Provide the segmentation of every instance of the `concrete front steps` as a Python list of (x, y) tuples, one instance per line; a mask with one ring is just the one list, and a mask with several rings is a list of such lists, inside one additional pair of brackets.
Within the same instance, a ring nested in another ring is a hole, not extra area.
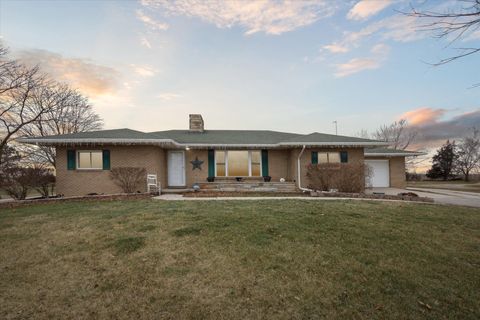
[(213, 182), (199, 183), (200, 191), (227, 192), (271, 192), (290, 193), (299, 192), (294, 182), (268, 182), (246, 181), (242, 182), (232, 181), (222, 181), (218, 182)]

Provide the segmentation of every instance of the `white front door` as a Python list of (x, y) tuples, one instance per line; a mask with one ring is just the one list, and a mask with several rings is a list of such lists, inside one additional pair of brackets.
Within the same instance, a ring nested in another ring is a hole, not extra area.
[(371, 171), (371, 176), (369, 180), (367, 176), (366, 187), (389, 187), (390, 185), (389, 162), (389, 160), (365, 160), (365, 164), (369, 166)]
[(185, 156), (183, 151), (168, 151), (168, 185), (173, 187), (185, 186)]

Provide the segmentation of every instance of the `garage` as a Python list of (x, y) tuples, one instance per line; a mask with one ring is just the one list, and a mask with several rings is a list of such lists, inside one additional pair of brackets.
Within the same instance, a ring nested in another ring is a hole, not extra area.
[(389, 160), (365, 160), (365, 162), (371, 169), (371, 177), (366, 179), (366, 187), (390, 187)]

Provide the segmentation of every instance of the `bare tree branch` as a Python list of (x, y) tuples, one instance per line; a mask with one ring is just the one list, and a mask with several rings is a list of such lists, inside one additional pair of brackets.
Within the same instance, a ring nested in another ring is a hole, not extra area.
[[(459, 9), (450, 12), (420, 11), (412, 7), (411, 12), (400, 12), (405, 15), (428, 21), (420, 26), (419, 30), (425, 32), (432, 32), (436, 38), (447, 38), (449, 42), (448, 46), (466, 37), (469, 34), (479, 29), (480, 25), (480, 0), (458, 0), (458, 2), (467, 4), (467, 6), (463, 6)], [(459, 54), (443, 59), (431, 65), (435, 66), (439, 66), (471, 55), (479, 52), (480, 48), (455, 48), (461, 51)]]

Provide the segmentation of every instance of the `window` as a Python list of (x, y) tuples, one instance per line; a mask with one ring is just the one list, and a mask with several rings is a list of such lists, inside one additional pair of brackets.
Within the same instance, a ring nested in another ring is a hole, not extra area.
[(328, 162), (331, 163), (340, 163), (340, 153), (338, 152), (329, 152), (328, 155)]
[(340, 153), (338, 152), (319, 152), (318, 155), (318, 163), (340, 163)]
[(228, 175), (231, 176), (249, 176), (249, 172), (248, 166), (249, 168), (248, 157), (248, 151), (228, 151)]
[(251, 176), (261, 176), (261, 152), (259, 151), (251, 151)]
[(77, 169), (102, 169), (103, 167), (103, 160), (102, 151), (78, 151), (77, 154)]
[(226, 176), (226, 152), (224, 151), (216, 151), (215, 155), (216, 169), (216, 176), (223, 177), (221, 176)]
[(230, 151), (215, 151), (216, 177), (222, 177), (227, 176), (236, 177), (261, 176), (261, 151), (248, 151), (232, 150)]

